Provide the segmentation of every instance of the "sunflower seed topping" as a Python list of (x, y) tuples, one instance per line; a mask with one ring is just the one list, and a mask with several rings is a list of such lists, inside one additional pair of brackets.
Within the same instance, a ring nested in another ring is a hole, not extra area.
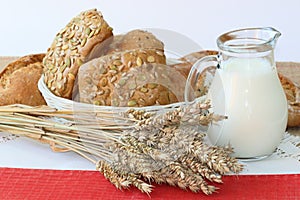
[(127, 105), (130, 107), (136, 106), (137, 102), (135, 100), (131, 100), (129, 101), (128, 101)]
[(152, 56), (148, 56), (147, 59), (147, 60), (149, 63), (153, 63), (155, 60), (156, 59)]
[(143, 64), (143, 60), (139, 57), (138, 56), (136, 62), (137, 66), (141, 66)]

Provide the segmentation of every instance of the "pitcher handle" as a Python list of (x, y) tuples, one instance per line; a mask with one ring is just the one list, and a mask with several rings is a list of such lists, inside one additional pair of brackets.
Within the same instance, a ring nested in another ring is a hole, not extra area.
[[(199, 92), (199, 89), (205, 89), (203, 88), (197, 88), (197, 84), (199, 83), (199, 78), (201, 78), (202, 73), (207, 69), (212, 66), (216, 67), (216, 69), (219, 68), (219, 62), (218, 55), (208, 55), (210, 56), (206, 56), (200, 59), (195, 63), (194, 64), (191, 69), (188, 76), (185, 87), (184, 96), (185, 102), (189, 102), (194, 100), (194, 99), (198, 97), (195, 92)], [(211, 82), (208, 87), (209, 88)]]

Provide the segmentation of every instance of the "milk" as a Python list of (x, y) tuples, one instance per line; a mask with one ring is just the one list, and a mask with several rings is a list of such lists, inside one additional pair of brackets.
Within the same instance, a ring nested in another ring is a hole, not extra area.
[(244, 158), (265, 156), (271, 154), (279, 144), (285, 131), (287, 120), (287, 103), (282, 86), (278, 78), (276, 68), (270, 64), (267, 60), (260, 58), (232, 58), (222, 63), (221, 69), (218, 69), (215, 77), (209, 92), (211, 99), (214, 113), (228, 116), (228, 119), (222, 121), (211, 125), (208, 131), (209, 138), (213, 144), (220, 145), (226, 145), (230, 144), (234, 149), (235, 152), (233, 156)]

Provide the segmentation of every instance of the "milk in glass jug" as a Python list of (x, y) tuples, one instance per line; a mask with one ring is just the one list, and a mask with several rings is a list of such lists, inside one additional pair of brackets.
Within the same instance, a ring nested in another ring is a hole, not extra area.
[[(262, 158), (272, 154), (279, 144), (286, 129), (288, 112), (287, 107), (287, 101), (277, 73), (274, 57), (274, 48), (277, 40), (280, 34), (276, 29), (269, 28), (251, 28), (232, 31), (224, 34), (218, 37), (217, 42), (219, 50), (219, 55), (205, 57), (195, 63), (191, 70), (187, 81), (187, 85), (195, 85), (200, 74), (209, 66), (213, 65), (217, 67), (213, 80), (209, 88), (208, 96), (211, 101), (212, 107), (212, 111), (217, 114), (225, 115), (227, 119), (211, 124), (208, 130), (208, 137), (213, 144), (224, 146), (231, 145), (234, 151), (233, 155), (239, 158), (254, 159)], [(190, 87), (186, 87), (185, 96), (186, 100), (190, 102), (194, 98), (191, 92)]]

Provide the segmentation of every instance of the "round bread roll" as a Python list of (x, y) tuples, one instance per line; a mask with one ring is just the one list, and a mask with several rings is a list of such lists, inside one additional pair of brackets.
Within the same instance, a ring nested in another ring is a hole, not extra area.
[[(140, 106), (159, 105), (173, 103), (179, 101), (169, 88), (169, 86), (161, 82), (157, 82), (154, 80), (161, 80), (164, 75), (166, 75), (166, 59), (164, 54), (162, 51), (151, 49), (138, 49), (136, 50), (126, 51), (107, 55), (93, 60), (81, 66), (78, 75), (78, 87), (79, 101), (98, 105), (115, 106)], [(174, 79), (169, 78), (168, 83), (173, 85), (173, 88), (176, 88), (176, 77), (172, 76), (168, 76)], [(185, 86), (184, 77), (183, 81), (177, 80), (181, 85)], [(179, 76), (183, 77), (178, 71)], [(183, 94), (183, 91), (179, 92)]]
[(82, 12), (68, 23), (66, 27), (61, 30), (56, 36), (43, 61), (45, 67), (44, 80), (47, 86), (55, 95), (66, 98), (71, 99), (74, 82), (78, 72), (79, 67), (84, 63), (102, 54), (101, 48), (104, 41), (109, 39), (113, 34), (112, 29), (103, 18), (103, 15), (95, 9)]
[(37, 85), (38, 81), (43, 73), (43, 66), (42, 61), (45, 55), (46, 54), (36, 54), (32, 55), (28, 55), (20, 58), (15, 61), (8, 64), (0, 74), (0, 105), (23, 104), (32, 106), (47, 105), (43, 97), (39, 91)]
[[(218, 51), (212, 50), (201, 50), (203, 51), (194, 52), (186, 55), (182, 57), (178, 60), (178, 63), (170, 65), (173, 67), (183, 75), (187, 78), (192, 67), (197, 61), (206, 56), (214, 55), (218, 55)], [(194, 94), (190, 94), (192, 99), (192, 97), (194, 98), (202, 96), (206, 94), (214, 76), (216, 68), (216, 66), (210, 66), (203, 71), (199, 77), (195, 85), (191, 86), (194, 92)]]
[(151, 33), (147, 31), (136, 29), (138, 30), (133, 30), (124, 35), (124, 36), (120, 44), (119, 48), (121, 51), (124, 50), (143, 49), (155, 49), (163, 51), (164, 50), (164, 46), (163, 42), (159, 40)]
[(162, 51), (164, 50), (164, 45), (162, 41), (161, 41), (157, 38), (150, 32), (138, 29), (130, 31), (129, 32), (123, 35), (117, 35), (113, 37), (113, 41), (111, 42), (107, 48), (108, 49), (106, 53), (107, 54), (115, 53), (116, 52), (120, 52), (128, 50), (143, 49), (156, 49)]
[(184, 101), (184, 91), (185, 87), (186, 79), (182, 74), (175, 69), (164, 64), (152, 63), (147, 63), (139, 67), (130, 68), (127, 73), (123, 74), (120, 80), (122, 84), (114, 90), (114, 92), (112, 96), (113, 102), (117, 102), (121, 106), (132, 106), (139, 107), (143, 106), (164, 105), (182, 101), (180, 102)]

